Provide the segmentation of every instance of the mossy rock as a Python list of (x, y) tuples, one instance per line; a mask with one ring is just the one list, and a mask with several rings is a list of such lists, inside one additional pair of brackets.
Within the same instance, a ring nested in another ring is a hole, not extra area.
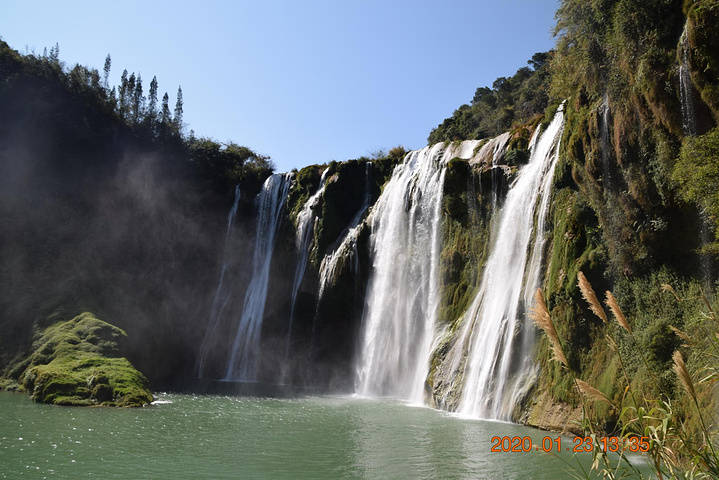
[(524, 125), (515, 129), (511, 133), (511, 137), (508, 143), (506, 152), (503, 158), (505, 164), (509, 166), (517, 166), (526, 164), (529, 160), (530, 156), (529, 147), (529, 143), (531, 139), (532, 131), (529, 126), (524, 126)]
[(327, 166), (321, 165), (312, 165), (303, 168), (296, 173), (295, 180), (292, 184), (288, 195), (287, 206), (290, 218), (294, 222), (306, 202), (320, 186), (321, 174)]
[(68, 321), (56, 323), (46, 328), (35, 340), (27, 368), (19, 375), (18, 382), (22, 389), (30, 393), (32, 399), (38, 402), (65, 405), (143, 406), (153, 401), (148, 380), (125, 358), (120, 356), (118, 341), (126, 337), (124, 331), (95, 317), (92, 313), (86, 312)]

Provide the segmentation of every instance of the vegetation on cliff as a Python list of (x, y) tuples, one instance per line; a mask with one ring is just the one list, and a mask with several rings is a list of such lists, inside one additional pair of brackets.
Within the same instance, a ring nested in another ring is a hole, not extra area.
[(719, 255), (719, 201), (719, 191), (717, 187), (719, 183), (719, 128), (715, 128), (702, 136), (696, 137), (687, 137), (683, 143), (679, 158), (673, 170), (673, 179), (677, 183), (680, 197), (689, 202), (694, 203), (699, 207), (703, 219), (713, 226), (715, 240), (702, 246), (703, 250), (714, 255)]
[[(536, 294), (537, 302), (530, 316), (544, 332), (551, 354), (547, 356), (562, 374), (581, 405), (582, 417), (574, 427), (580, 434), (591, 439), (591, 449), (594, 459), (593, 466), (606, 478), (642, 477), (633, 460), (625, 455), (626, 450), (646, 453), (656, 477), (715, 478), (719, 471), (719, 457), (715, 448), (717, 436), (714, 414), (718, 406), (716, 384), (719, 361), (717, 354), (717, 319), (714, 307), (696, 283), (684, 286), (678, 291), (665, 282), (660, 289), (652, 288), (656, 281), (673, 280), (664, 273), (639, 286), (634, 282), (632, 291), (634, 306), (645, 304), (628, 313), (609, 290), (605, 293), (603, 306), (589, 282), (580, 271), (578, 286), (591, 311), (605, 326), (605, 346), (595, 345), (595, 349), (607, 351), (608, 357), (594, 364), (596, 384), (582, 380), (583, 373), (567, 359), (568, 342), (557, 331), (540, 289)], [(603, 432), (610, 432), (616, 436), (613, 449), (600, 439)], [(656, 316), (645, 314), (653, 309), (664, 322), (658, 326), (653, 321)], [(612, 458), (607, 452), (620, 452)]]
[[(531, 76), (522, 68), (512, 80), (498, 79), (493, 89), (479, 88), (471, 105), (464, 105), (429, 135), (430, 142), (491, 137), (503, 131), (529, 124), (534, 115), (546, 111), (545, 122), (562, 99), (568, 99), (560, 158), (556, 169), (550, 218), (551, 242), (547, 253), (544, 295), (566, 358), (563, 365), (552, 361), (552, 343), (542, 340), (537, 351), (542, 373), (536, 391), (529, 397), (527, 419), (534, 421), (558, 403), (581, 407), (582, 399), (568, 370), (609, 400), (591, 406), (591, 420), (600, 431), (641, 433), (632, 429), (633, 418), (619, 407), (628, 405), (627, 389), (659, 403), (631, 405), (636, 415), (639, 407), (658, 415), (661, 400), (672, 404), (666, 421), (693, 438), (670, 445), (685, 462), (692, 454), (711, 463), (711, 456), (703, 457), (710, 445), (701, 433), (701, 415), (684, 394), (673, 356), (677, 348), (685, 354), (687, 372), (697, 379), (716, 369), (716, 359), (710, 354), (714, 329), (703, 318), (713, 315), (719, 231), (718, 167), (719, 163), (718, 45), (719, 1), (652, 0), (644, 3), (633, 0), (562, 0), (556, 17), (557, 46)], [(465, 202), (453, 183), (458, 165), (450, 165), (447, 178), (445, 236), (442, 266), (446, 281), (443, 315), (456, 316), (459, 311), (450, 310), (457, 292), (466, 290), (465, 243), (459, 241)], [(584, 300), (577, 279), (581, 270), (599, 292), (610, 291), (632, 325), (631, 334), (619, 324), (607, 323), (595, 315)], [(514, 115), (521, 92), (531, 84), (541, 86), (529, 115)], [(710, 382), (696, 382), (700, 408), (705, 409), (716, 397)], [(499, 131), (480, 127), (486, 121), (494, 122)], [(695, 465), (699, 472), (713, 472), (712, 467)], [(503, 87), (513, 94), (502, 97)], [(681, 347), (691, 340), (692, 348)]]
[[(717, 184), (716, 123), (719, 117), (714, 100), (706, 93), (717, 80), (701, 84), (719, 52), (714, 46), (717, 25), (707, 23), (719, 13), (719, 2), (601, 0), (586, 2), (564, 0), (557, 14), (558, 47), (550, 65), (552, 98), (570, 98), (552, 209), (553, 240), (548, 261), (547, 306), (567, 358), (565, 366), (551, 361), (551, 341), (540, 342), (542, 374), (537, 392), (550, 391), (553, 400), (581, 406), (588, 387), (605, 399), (584, 407), (586, 417), (597, 431), (649, 438), (658, 474), (672, 474), (672, 468), (686, 468), (700, 474), (715, 472), (716, 456), (710, 453), (711, 429), (702, 431), (702, 419), (717, 397), (711, 382), (697, 382), (698, 403), (684, 394), (685, 379), (679, 376), (675, 352), (680, 349), (687, 359), (685, 373), (698, 379), (716, 369), (716, 359), (710, 354), (714, 328), (702, 320), (713, 307), (709, 298), (715, 294), (714, 244), (703, 232), (707, 221), (716, 228), (713, 193)], [(631, 331), (619, 323), (609, 323), (595, 314), (600, 307), (583, 302), (577, 279), (581, 270), (598, 292), (612, 291), (615, 306), (631, 324)], [(691, 85), (683, 91), (681, 69), (689, 69)], [(697, 35), (697, 24), (708, 30)]]
[(428, 138), (429, 144), (455, 140), (482, 139), (496, 136), (526, 122), (543, 113), (549, 102), (549, 62), (552, 52), (544, 52), (535, 54), (525, 67), (520, 68), (512, 77), (501, 77), (495, 80), (491, 88), (487, 87), (478, 87), (470, 105), (461, 105), (454, 113), (431, 132)]
[[(607, 328), (582, 307), (576, 285), (576, 273), (583, 269), (592, 283), (603, 289), (615, 289), (619, 303), (636, 317), (646, 319), (636, 328), (638, 347), (660, 361), (661, 377), (671, 384), (671, 355), (676, 342), (667, 326), (691, 315), (690, 311), (677, 312), (676, 307), (661, 309), (665, 302), (644, 300), (624, 293), (642, 291), (645, 299), (658, 294), (661, 283), (673, 284), (677, 289), (690, 285), (708, 259), (698, 254), (700, 216), (683, 199), (702, 204), (698, 192), (717, 181), (706, 170), (697, 169), (701, 157), (711, 170), (712, 132), (700, 137), (687, 136), (682, 121), (679, 68), (682, 33), (688, 15), (690, 27), (700, 11), (718, 9), (716, 2), (653, 1), (649, 2), (613, 1), (578, 2), (563, 1), (557, 14), (558, 52), (551, 63), (553, 96), (570, 97), (562, 160), (563, 173), (556, 178), (553, 245), (549, 266), (547, 301), (561, 333), (569, 339), (568, 356), (584, 377), (595, 381), (610, 398), (622, 389), (620, 376), (606, 373), (612, 357), (603, 341)], [(571, 394), (571, 385), (549, 374), (557, 399), (569, 399), (558, 390)], [(649, 373), (638, 367), (629, 373), (652, 394), (657, 393), (650, 385)], [(562, 204), (565, 197), (579, 200), (585, 221), (570, 223), (578, 208)], [(716, 121), (716, 111), (711, 116), (698, 118), (700, 131), (706, 131)], [(700, 52), (708, 47), (703, 44), (691, 44), (688, 48)], [(701, 108), (711, 109), (697, 98)]]

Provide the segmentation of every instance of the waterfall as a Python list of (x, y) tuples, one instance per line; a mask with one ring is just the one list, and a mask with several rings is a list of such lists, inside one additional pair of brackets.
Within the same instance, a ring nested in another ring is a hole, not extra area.
[(292, 176), (291, 174), (273, 174), (266, 180), (256, 201), (257, 207), (257, 217), (252, 279), (247, 290), (241, 315), (225, 373), (225, 380), (254, 380), (256, 363), (269, 280), (270, 268), (277, 232)]
[(461, 155), (468, 159), (474, 152), (463, 142), (460, 146), (439, 144), (408, 153), (402, 164), (398, 165), (373, 209), (370, 240), (372, 267), (363, 319), (363, 343), (357, 366), (358, 376), (357, 393), (366, 396), (392, 396), (416, 402), (422, 402), (425, 382), (427, 377), (439, 300), (439, 268), (442, 197), (446, 163), (450, 159)]
[(240, 185), (238, 184), (235, 189), (234, 201), (228, 216), (225, 240), (222, 256), (222, 264), (217, 288), (214, 297), (210, 313), (210, 317), (200, 350), (196, 365), (196, 371), (199, 378), (203, 377), (206, 359), (208, 355), (214, 346), (217, 340), (217, 332), (221, 317), (224, 309), (231, 297), (232, 291), (228, 289), (224, 281), (227, 268), (231, 258), (228, 251), (228, 244), (232, 228), (237, 211), (241, 194)]
[[(466, 362), (464, 366), (462, 395), (458, 409), (460, 413), (475, 417), (509, 419), (517, 402), (532, 384), (536, 376), (537, 368), (532, 360), (535, 333), (534, 326), (523, 318), (532, 294), (540, 283), (542, 254), (544, 243), (544, 223), (548, 212), (553, 172), (558, 158), (559, 143), (564, 122), (562, 105), (547, 129), (538, 140), (533, 139), (529, 163), (521, 169), (507, 196), (499, 215), (496, 231), (478, 292), (464, 317), (460, 341), (469, 348)], [(453, 363), (459, 364), (466, 348), (459, 348), (454, 354)]]
[(683, 32), (680, 38), (680, 42), (681, 56), (679, 68), (680, 94), (683, 131), (687, 135), (696, 135), (697, 131), (696, 118), (693, 91), (693, 85), (689, 69), (689, 46), (687, 36), (687, 25), (685, 24)]
[(600, 142), (600, 152), (602, 160), (603, 172), (603, 178), (602, 180), (605, 190), (611, 190), (611, 159), (610, 154), (611, 150), (610, 133), (611, 110), (609, 104), (609, 99), (606, 93), (604, 95), (603, 101), (600, 107), (599, 118)]
[[(681, 35), (679, 44), (681, 57), (680, 56), (679, 69), (680, 95), (682, 119), (682, 125), (684, 134), (694, 136), (698, 133), (695, 108), (694, 89), (689, 68), (689, 53), (688, 30), (688, 23), (685, 23), (683, 31)], [(712, 290), (712, 273), (711, 256), (707, 254), (700, 254), (701, 272), (705, 286), (708, 290)], [(702, 214), (700, 230), (700, 239), (702, 247), (711, 241), (711, 237), (706, 219)]]
[(326, 178), (330, 168), (326, 168), (322, 173), (318, 190), (307, 200), (302, 209), (297, 216), (297, 225), (295, 242), (297, 250), (298, 257), (291, 297), (291, 309), (289, 321), (285, 352), (285, 364), (287, 364), (288, 360), (297, 294), (305, 272), (310, 251), (310, 246), (313, 236), (314, 228), (317, 216), (315, 211), (324, 192), (326, 184)]

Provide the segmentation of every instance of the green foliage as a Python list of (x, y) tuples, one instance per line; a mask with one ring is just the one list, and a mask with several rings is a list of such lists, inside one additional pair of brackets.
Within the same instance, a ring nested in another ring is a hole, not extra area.
[[(715, 12), (706, 4), (676, 0), (653, 0), (645, 2), (634, 0), (563, 0), (557, 13), (556, 33), (558, 37), (556, 53), (550, 64), (553, 97), (569, 98), (562, 160), (565, 185), (570, 169), (573, 182), (595, 212), (602, 227), (602, 241), (607, 249), (610, 276), (643, 275), (664, 264), (690, 271), (698, 260), (692, 252), (697, 246), (695, 231), (696, 218), (684, 207), (676, 203), (672, 172), (683, 168), (674, 166), (683, 132), (681, 120), (678, 67), (682, 60), (680, 40), (683, 27), (687, 23), (692, 77), (700, 88), (699, 69), (708, 67), (715, 56), (716, 23), (705, 23)], [(701, 132), (711, 128), (711, 117), (702, 113), (707, 108), (697, 96), (697, 119)], [(695, 23), (707, 27), (703, 33), (694, 30)], [(710, 52), (699, 60), (700, 52)], [(684, 16), (683, 9), (688, 11), (689, 20)], [(683, 236), (677, 232), (693, 232)], [(715, 74), (710, 83), (717, 83)]]
[(579, 271), (589, 271), (601, 274), (606, 266), (606, 256), (601, 239), (601, 228), (595, 213), (580, 193), (566, 188), (555, 192), (550, 213), (554, 227), (553, 232), (553, 243), (549, 263), (550, 267), (547, 283), (551, 303), (551, 295), (566, 291), (578, 299), (576, 279)]
[(398, 146), (391, 148), (386, 156), (387, 159), (394, 161), (401, 161), (404, 157), (406, 155), (407, 151), (404, 146), (398, 145)]
[(514, 125), (526, 123), (543, 112), (549, 102), (548, 92), (549, 82), (549, 72), (548, 68), (550, 53), (536, 53), (528, 63), (530, 67), (521, 67), (511, 78), (499, 77), (493, 84), (492, 88), (484, 87), (478, 88), (470, 105), (462, 105), (454, 112), (453, 116), (446, 119), (430, 133), (428, 140), (429, 144), (455, 140), (480, 139), (499, 135)]
[[(486, 198), (478, 194), (483, 190), (478, 187), (482, 180), (482, 176), (489, 177), (491, 172), (475, 172), (465, 159), (455, 158), (448, 161), (443, 193), (442, 248), (440, 255), (440, 304), (438, 316), (439, 322), (449, 324), (456, 328), (464, 312), (473, 298), (479, 283), (481, 269), (487, 254), (489, 235), (488, 227), (490, 215), (492, 189), (485, 189)], [(436, 354), (435, 364), (440, 361), (441, 355)]]
[[(170, 110), (168, 93), (164, 93), (160, 110), (157, 109), (158, 91), (158, 82), (155, 76), (151, 82), (148, 97), (144, 96), (141, 76), (125, 69), (120, 78), (120, 85), (111, 88), (109, 78), (111, 63), (110, 55), (106, 59), (102, 75), (96, 70), (78, 64), (67, 70), (59, 59), (59, 49), (57, 45), (51, 49), (49, 55), (22, 55), (10, 48), (8, 44), (0, 40), (0, 77), (4, 82), (3, 88), (11, 87), (15, 80), (33, 83), (44, 83), (45, 90), (53, 83), (59, 83), (75, 97), (98, 111), (111, 115), (133, 130), (136, 135), (144, 140), (188, 148), (195, 142), (195, 138), (186, 138), (183, 134), (183, 92), (179, 86), (173, 115)], [(252, 154), (257, 163), (255, 171), (273, 169), (268, 157)], [(227, 147), (235, 146), (233, 142), (228, 142)]]
[[(651, 467), (658, 478), (715, 478), (719, 470), (719, 457), (714, 446), (717, 438), (715, 413), (717, 405), (715, 382), (719, 376), (719, 357), (717, 353), (718, 323), (713, 307), (696, 282), (683, 280), (665, 270), (645, 278), (620, 282), (616, 291), (618, 303), (607, 302), (618, 321), (604, 326), (604, 338), (597, 336), (589, 361), (580, 368), (569, 368), (563, 375), (573, 380), (567, 391), (582, 403), (584, 436), (592, 436), (595, 440), (603, 434), (618, 436), (629, 445), (640, 440), (645, 442), (647, 455)], [(618, 473), (624, 469), (631, 473), (631, 477), (643, 478), (626, 455), (610, 457), (600, 448), (595, 448), (592, 470), (600, 471), (605, 478), (625, 478)], [(675, 327), (685, 321), (681, 329)], [(664, 282), (671, 282), (677, 289)]]
[(181, 87), (178, 87), (176, 102), (174, 112), (173, 122), (180, 133), (182, 132), (183, 126), (183, 122), (182, 118), (183, 114), (183, 106), (184, 104), (183, 99), (183, 95)]
[(529, 150), (529, 143), (534, 125), (523, 125), (511, 131), (511, 137), (508, 143), (506, 151), (503, 159), (506, 164), (512, 167), (521, 165), (528, 162), (530, 153)]
[(287, 207), (290, 213), (290, 218), (294, 221), (301, 210), (307, 201), (319, 187), (322, 172), (327, 166), (312, 165), (302, 168), (297, 174), (288, 195), (287, 203)]
[(124, 331), (96, 318), (92, 313), (86, 312), (68, 321), (56, 323), (48, 327), (38, 335), (32, 346), (33, 352), (28, 358), (11, 367), (8, 372), (35, 401), (63, 405), (91, 405), (98, 404), (114, 406), (140, 406), (150, 403), (152, 399), (147, 379), (131, 365), (127, 359), (119, 355), (119, 342), (127, 336)]
[(719, 36), (716, 31), (719, 20), (719, 0), (694, 0), (688, 7), (687, 15), (689, 20), (688, 27), (688, 40), (692, 48), (690, 58), (692, 78), (701, 95), (701, 99), (709, 106), (712, 112), (715, 124), (719, 122), (719, 66)]
[(259, 186), (272, 173), (274, 166), (268, 157), (257, 154), (248, 148), (231, 142), (222, 144), (206, 138), (193, 138), (187, 141), (189, 153), (189, 159), (199, 168), (200, 174), (212, 182), (222, 185), (225, 191), (231, 191), (234, 185), (238, 183), (252, 183), (255, 190), (259, 190)]
[[(680, 196), (685, 200), (697, 204), (706, 215), (715, 228), (715, 238), (719, 241), (719, 127), (699, 137), (686, 137), (683, 142), (679, 159), (674, 168), (673, 177), (678, 186)], [(719, 248), (719, 244), (715, 243), (714, 248)]]
[(652, 364), (660, 366), (665, 366), (671, 362), (673, 352), (680, 346), (681, 342), (678, 336), (670, 329), (670, 325), (668, 321), (661, 321), (654, 324), (644, 332), (647, 338), (646, 344), (647, 352), (647, 360)]
[[(552, 94), (558, 98), (566, 98), (573, 95), (588, 95), (592, 98), (608, 93), (611, 98), (625, 98), (636, 104), (641, 96), (658, 113), (666, 114), (669, 110), (662, 103), (670, 98), (663, 91), (671, 77), (677, 43), (684, 19), (681, 0), (652, 0), (648, 1), (626, 0), (563, 0), (556, 14), (557, 21), (554, 33), (558, 35), (556, 54), (552, 61)], [(673, 119), (664, 117), (660, 119), (678, 127), (676, 114)], [(672, 111), (678, 106), (674, 97), (669, 105)]]

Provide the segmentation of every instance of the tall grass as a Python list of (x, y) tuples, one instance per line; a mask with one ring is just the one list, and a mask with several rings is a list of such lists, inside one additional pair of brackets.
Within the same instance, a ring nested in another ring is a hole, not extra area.
[[(583, 373), (572, 370), (567, 362), (562, 340), (557, 333), (542, 293), (538, 289), (530, 317), (548, 338), (553, 354), (553, 361), (559, 362), (566, 374), (570, 376), (582, 404), (583, 416), (582, 426), (587, 436), (593, 436), (594, 444), (592, 471), (606, 478), (647, 478), (626, 455), (631, 446), (643, 442), (652, 472), (651, 478), (719, 478), (719, 458), (716, 446), (719, 442), (715, 404), (715, 385), (719, 377), (719, 323), (709, 300), (702, 290), (700, 296), (707, 311), (684, 331), (671, 327), (673, 332), (684, 342), (682, 348), (693, 360), (688, 366), (683, 353), (676, 349), (672, 355), (673, 369), (684, 393), (675, 398), (663, 390), (655, 372), (617, 300), (611, 292), (605, 292), (605, 303), (619, 326), (631, 339), (632, 355), (639, 356), (650, 377), (660, 386), (660, 393), (655, 397), (635, 388), (625, 366), (623, 355), (611, 328), (607, 328), (606, 341), (609, 348), (617, 355), (623, 376), (622, 395), (613, 401), (608, 395), (581, 378)], [(578, 286), (591, 311), (607, 325), (609, 319), (593, 288), (582, 272), (578, 273)], [(618, 419), (611, 431), (607, 431), (602, 418), (597, 418), (593, 405), (600, 402), (618, 414)], [(616, 455), (609, 456), (601, 447), (601, 435), (618, 437), (621, 447)], [(684, 301), (670, 285), (661, 285), (664, 291), (673, 295), (677, 302)], [(589, 478), (592, 472), (576, 471), (576, 478)]]

